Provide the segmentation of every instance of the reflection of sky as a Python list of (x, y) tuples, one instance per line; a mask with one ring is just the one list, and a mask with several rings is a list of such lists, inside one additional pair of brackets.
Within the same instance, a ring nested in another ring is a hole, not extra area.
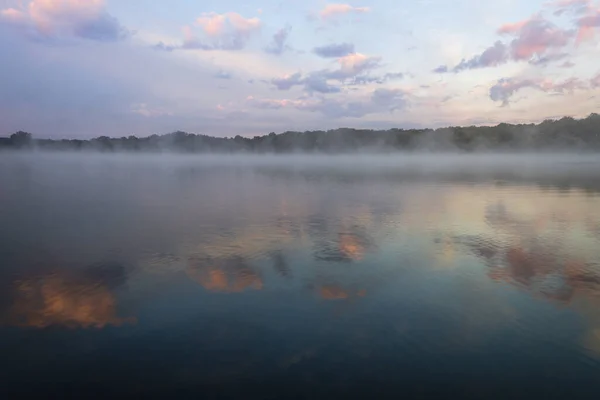
[(380, 220), (367, 202), (353, 207), (354, 199), (344, 199), (334, 208), (329, 208), (327, 202), (282, 195), (278, 202), (285, 205), (285, 211), (278, 209), (282, 216), (277, 222), (265, 223), (259, 216), (254, 222), (252, 215), (227, 235), (216, 235), (187, 251), (219, 257), (239, 256), (252, 258), (282, 248), (313, 248), (318, 259), (326, 262), (347, 261), (360, 262), (371, 256), (385, 256), (386, 252), (397, 252), (398, 248), (404, 249), (409, 244), (412, 249), (435, 254), (440, 264), (452, 264), (464, 249), (456, 246), (468, 238), (490, 248), (479, 248), (478, 255), (491, 258), (504, 248), (508, 259), (528, 270), (534, 262), (528, 248), (533, 246), (546, 253), (545, 257), (553, 257), (571, 265), (593, 262), (597, 239), (590, 230), (591, 222), (599, 219), (598, 198), (575, 191), (563, 193), (526, 188), (516, 191), (512, 187), (505, 188), (486, 185), (477, 186), (441, 187), (415, 185), (409, 188), (401, 187), (387, 200), (402, 205), (400, 212), (388, 212), (385, 221)]
[[(15, 214), (30, 225), (17, 231), (15, 242), (21, 243), (12, 254), (14, 267), (20, 269), (18, 282), (0, 271), (0, 289), (10, 286), (0, 297), (0, 306), (11, 311), (10, 324), (30, 327), (71, 326), (80, 328), (121, 326), (116, 331), (135, 335), (150, 331), (202, 359), (202, 352), (243, 350), (257, 357), (266, 356), (264, 340), (277, 347), (277, 362), (291, 369), (322, 361), (331, 346), (377, 360), (392, 357), (432, 362), (437, 354), (496, 354), (513, 345), (514, 358), (535, 356), (533, 348), (548, 349), (566, 343), (577, 351), (589, 350), (594, 357), (600, 354), (600, 302), (600, 262), (597, 229), (600, 223), (600, 196), (590, 192), (557, 190), (528, 185), (453, 182), (373, 180), (346, 181), (323, 175), (315, 179), (293, 174), (283, 178), (248, 170), (220, 170), (208, 175), (199, 171), (184, 176), (141, 169), (128, 176), (106, 173), (105, 179), (90, 179), (92, 169), (78, 172), (54, 189), (48, 176), (32, 170), (33, 180), (45, 188), (30, 198), (27, 213), (16, 209)], [(73, 186), (81, 188), (68, 201), (70, 211), (58, 220), (49, 217)], [(92, 268), (100, 257), (118, 260), (113, 274)], [(29, 237), (20, 234), (34, 226), (38, 229)], [(137, 324), (123, 324), (135, 316)], [(243, 364), (249, 355), (237, 355)], [(223, 375), (229, 371), (223, 360)], [(106, 191), (101, 202), (96, 196)]]
[(118, 326), (130, 322), (135, 322), (134, 318), (123, 318), (118, 315), (117, 299), (113, 291), (113, 287), (117, 286), (124, 276), (124, 269), (118, 265), (106, 266), (92, 266), (75, 273), (64, 270), (15, 281), (13, 287), (8, 289), (12, 291), (13, 295), (12, 304), (8, 311), (5, 323), (24, 327), (39, 328), (44, 328), (52, 326), (63, 326), (75, 328), (103, 328), (107, 326)]

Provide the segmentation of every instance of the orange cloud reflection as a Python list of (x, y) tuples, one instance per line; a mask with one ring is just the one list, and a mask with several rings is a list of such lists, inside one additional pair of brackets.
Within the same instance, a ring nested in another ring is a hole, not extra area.
[(189, 277), (203, 286), (206, 290), (214, 292), (231, 293), (238, 293), (249, 289), (260, 290), (263, 288), (263, 282), (261, 276), (248, 266), (241, 260), (234, 258), (225, 261), (199, 260), (191, 260), (187, 273)]
[(56, 275), (51, 275), (42, 279), (21, 281), (16, 286), (15, 301), (11, 311), (10, 324), (25, 327), (43, 328), (55, 325), (60, 325), (75, 328), (102, 328), (108, 325), (120, 325), (127, 322), (133, 322), (134, 319), (117, 317), (117, 303), (115, 297), (107, 287), (96, 282), (78, 282)]
[(339, 251), (346, 257), (353, 260), (358, 261), (363, 259), (366, 251), (365, 246), (359, 241), (357, 237), (353, 235), (340, 233), (339, 238)]

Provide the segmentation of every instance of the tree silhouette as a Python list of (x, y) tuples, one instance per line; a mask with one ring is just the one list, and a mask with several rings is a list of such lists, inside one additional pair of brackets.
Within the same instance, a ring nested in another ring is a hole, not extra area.
[(273, 132), (263, 136), (246, 137), (239, 135), (230, 138), (216, 137), (179, 131), (164, 135), (155, 135), (139, 138), (133, 135), (116, 138), (104, 136), (89, 140), (71, 139), (54, 140), (50, 139), (33, 139), (30, 133), (19, 131), (6, 138), (0, 138), (0, 148), (27, 149), (35, 147), (44, 150), (70, 150), (148, 152), (231, 153), (281, 153), (304, 152), (335, 153), (363, 152), (430, 151), (460, 151), (465, 152), (488, 151), (600, 151), (600, 115), (594, 113), (584, 119), (564, 118), (557, 120), (546, 120), (539, 124), (510, 124), (502, 123), (496, 126), (474, 126), (431, 129), (401, 129), (379, 130), (342, 128), (326, 131), (286, 132), (279, 134)]
[(22, 131), (18, 131), (10, 136), (10, 142), (12, 146), (19, 147), (27, 147), (31, 146), (32, 142), (32, 137), (31, 133), (26, 132)]

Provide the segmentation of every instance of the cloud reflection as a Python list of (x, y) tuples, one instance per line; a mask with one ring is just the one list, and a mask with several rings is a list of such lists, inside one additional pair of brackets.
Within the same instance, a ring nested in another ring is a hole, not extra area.
[(9, 310), (8, 324), (22, 327), (43, 328), (54, 326), (63, 326), (71, 328), (103, 328), (110, 325), (119, 326), (125, 323), (135, 322), (135, 318), (123, 318), (118, 316), (117, 300), (112, 289), (124, 279), (124, 268), (118, 264), (100, 267), (90, 267), (79, 273), (64, 271), (56, 272), (34, 278), (23, 279), (15, 282), (13, 293), (13, 303)]
[(248, 290), (259, 290), (263, 289), (263, 280), (259, 273), (254, 270), (243, 258), (235, 256), (227, 259), (195, 258), (191, 258), (186, 272), (191, 279), (198, 283), (207, 290), (212, 292), (233, 293), (239, 293)]
[(346, 262), (359, 261), (363, 260), (366, 254), (376, 248), (374, 241), (366, 231), (365, 227), (355, 225), (338, 233), (337, 238), (331, 241), (327, 236), (315, 237), (316, 243), (315, 257), (317, 260), (331, 262)]
[(488, 274), (493, 280), (508, 282), (528, 289), (540, 296), (563, 302), (570, 302), (574, 296), (590, 291), (600, 293), (600, 271), (592, 258), (585, 260), (585, 253), (578, 248), (572, 248), (568, 235), (573, 235), (576, 222), (567, 213), (549, 209), (546, 215), (532, 215), (528, 217), (519, 217), (510, 211), (505, 203), (499, 203), (488, 207), (484, 217), (487, 224), (494, 229), (495, 234), (483, 234), (459, 239), (460, 243), (465, 246), (475, 255), (484, 261), (488, 268)]
[(600, 263), (597, 250), (597, 237), (593, 235), (595, 227), (594, 218), (596, 214), (587, 209), (586, 204), (569, 204), (569, 197), (565, 197), (558, 208), (548, 204), (531, 203), (531, 207), (521, 204), (513, 210), (503, 202), (490, 205), (485, 209), (484, 220), (494, 233), (483, 233), (469, 237), (458, 238), (457, 242), (483, 261), (488, 269), (487, 274), (493, 281), (509, 283), (529, 292), (536, 297), (558, 304), (566, 304), (582, 316), (587, 323), (580, 340), (583, 348), (596, 355), (600, 354)]

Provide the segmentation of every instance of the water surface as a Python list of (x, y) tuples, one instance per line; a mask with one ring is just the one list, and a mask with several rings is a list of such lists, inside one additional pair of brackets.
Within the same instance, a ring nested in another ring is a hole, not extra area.
[(0, 377), (10, 395), (86, 394), (107, 395), (162, 395), (267, 398), (280, 394), (308, 398), (353, 395), (365, 397), (441, 394), (467, 398), (592, 396), (600, 387), (600, 166), (598, 157), (528, 156), (236, 157), (3, 154), (0, 163)]

